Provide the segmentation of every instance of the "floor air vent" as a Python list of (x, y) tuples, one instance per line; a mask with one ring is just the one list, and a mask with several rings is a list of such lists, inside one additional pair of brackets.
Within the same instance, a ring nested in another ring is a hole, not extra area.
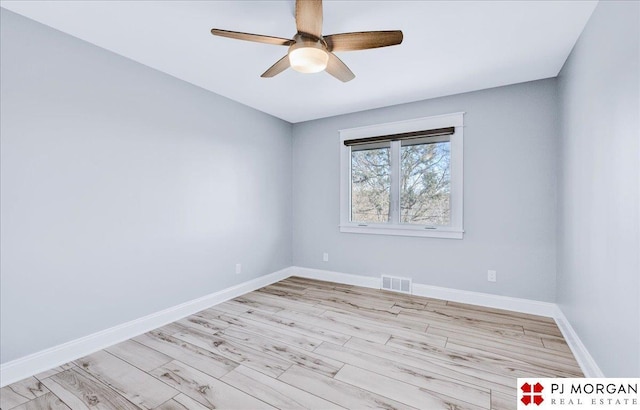
[(410, 278), (406, 278), (390, 276), (382, 275), (382, 289), (387, 290), (405, 293), (411, 294), (411, 284), (412, 282)]

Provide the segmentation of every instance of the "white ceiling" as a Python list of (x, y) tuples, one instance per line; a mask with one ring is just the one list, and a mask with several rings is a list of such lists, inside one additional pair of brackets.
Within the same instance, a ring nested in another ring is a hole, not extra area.
[(354, 52), (337, 53), (357, 76), (352, 82), (342, 83), (326, 73), (300, 74), (290, 69), (271, 79), (261, 79), (259, 75), (288, 51), (286, 47), (241, 41), (211, 36), (210, 28), (218, 28), (291, 38), (295, 34), (294, 1), (1, 1), (0, 6), (196, 85), (293, 123), (368, 109), (556, 76), (561, 68), (597, 3), (590, 1), (325, 1), (323, 34), (357, 31), (402, 29), (405, 41), (399, 46)]

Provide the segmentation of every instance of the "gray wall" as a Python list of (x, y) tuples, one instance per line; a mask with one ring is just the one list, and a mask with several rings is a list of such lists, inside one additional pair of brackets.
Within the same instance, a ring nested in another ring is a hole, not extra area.
[(558, 285), (557, 301), (582, 340), (605, 374), (610, 377), (640, 376), (640, 269), (639, 170), (640, 150), (639, 141), (640, 79), (639, 74), (640, 4), (636, 2), (600, 2), (560, 74), (559, 85), (562, 115), (562, 141), (559, 160)]
[[(151, 69), (2, 9), (1, 24), (1, 318), (1, 362), (8, 361), (149, 314), (291, 265), (291, 125)], [(243, 274), (233, 274), (236, 262), (243, 263)]]
[[(555, 283), (556, 153), (558, 130), (556, 80), (550, 79), (407, 104), (296, 124), (293, 129), (293, 188), (294, 231), (293, 240), (294, 265), (371, 276), (386, 274), (408, 276), (418, 283), (547, 301), (555, 300)], [(465, 111), (464, 172), (464, 228), (466, 232), (463, 240), (422, 238), (339, 233), (339, 129), (348, 128), (455, 112)], [(497, 270), (498, 280), (495, 284), (487, 282), (487, 269)], [(324, 251), (329, 253), (329, 262), (321, 262)]]

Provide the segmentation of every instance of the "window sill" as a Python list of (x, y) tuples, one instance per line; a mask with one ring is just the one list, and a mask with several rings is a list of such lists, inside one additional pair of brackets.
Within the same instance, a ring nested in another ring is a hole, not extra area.
[(392, 225), (370, 224), (366, 226), (351, 224), (339, 225), (340, 233), (351, 233), (370, 234), (383, 235), (402, 236), (423, 237), (453, 239), (463, 239), (464, 230), (449, 228), (445, 228), (427, 229), (422, 226), (406, 226)]

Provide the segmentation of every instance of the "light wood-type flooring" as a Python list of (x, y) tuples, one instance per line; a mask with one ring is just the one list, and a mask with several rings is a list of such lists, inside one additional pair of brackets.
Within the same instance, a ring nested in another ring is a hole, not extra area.
[(251, 409), (516, 409), (516, 377), (582, 377), (582, 372), (554, 321), (550, 318), (320, 281), (292, 277), (93, 354), (1, 389), (0, 406), (3, 410), (16, 409)]

